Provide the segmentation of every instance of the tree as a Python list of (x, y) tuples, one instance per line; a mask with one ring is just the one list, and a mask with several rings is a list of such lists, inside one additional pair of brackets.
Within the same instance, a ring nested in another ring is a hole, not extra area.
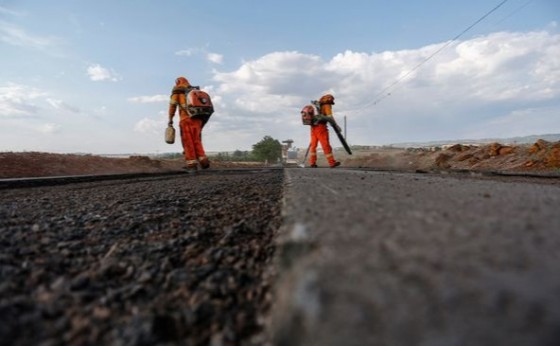
[(282, 154), (282, 146), (280, 142), (276, 140), (269, 136), (265, 136), (261, 141), (253, 145), (253, 156), (258, 160), (262, 161), (275, 162), (281, 158)]
[(230, 159), (229, 153), (227, 152), (219, 152), (219, 153), (213, 156), (212, 155), (212, 160), (219, 161), (229, 161)]
[(244, 162), (248, 161), (252, 161), (254, 160), (251, 155), (251, 151), (247, 151), (235, 150), (232, 155), (232, 160), (235, 161), (240, 161)]

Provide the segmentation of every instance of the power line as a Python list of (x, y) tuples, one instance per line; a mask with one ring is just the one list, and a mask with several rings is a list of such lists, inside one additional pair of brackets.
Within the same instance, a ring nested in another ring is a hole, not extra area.
[(529, 0), (520, 6), (516, 8), (511, 12), (497, 22), (495, 25), (501, 24), (503, 22), (513, 16), (533, 2), (535, 0)]
[(497, 5), (464, 30), (460, 33), (454, 37), (441, 47), (413, 68), (406, 73), (400, 78), (383, 89), (378, 93), (374, 96), (373, 101), (367, 103), (362, 107), (357, 110), (363, 109), (373, 104), (373, 106), (385, 98), (391, 95), (390, 90), (394, 87), (400, 83), (412, 73), (418, 69), (430, 60), (436, 55), (442, 51), (486, 18), (498, 9), (507, 2), (510, 0), (504, 0)]

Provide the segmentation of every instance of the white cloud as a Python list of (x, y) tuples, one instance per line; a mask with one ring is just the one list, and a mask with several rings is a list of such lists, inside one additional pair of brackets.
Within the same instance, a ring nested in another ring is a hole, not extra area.
[[(215, 72), (214, 79), (221, 83), (217, 91), (221, 93), (250, 94), (252, 99), (268, 95), (285, 95), (289, 97), (293, 94), (299, 94), (305, 92), (319, 92), (327, 86), (326, 82), (330, 77), (322, 74), (326, 72), (324, 63), (319, 57), (297, 52), (275, 52), (264, 56), (257, 60), (246, 62), (236, 71), (227, 73)], [(260, 107), (264, 109), (270, 108), (270, 104), (266, 107)], [(240, 103), (249, 103), (244, 100)]]
[(167, 121), (159, 120), (154, 119), (145, 117), (137, 122), (134, 127), (134, 132), (145, 134), (162, 134), (163, 132), (162, 128), (166, 127)]
[(80, 113), (80, 109), (76, 107), (70, 105), (61, 100), (54, 99), (50, 98), (47, 98), (46, 101), (54, 108), (58, 110), (60, 110), (72, 113)]
[[(558, 124), (558, 108), (543, 106), (545, 107), (527, 108), (522, 108), (514, 110), (506, 114), (497, 116), (490, 119), (481, 129), (477, 129), (467, 136), (478, 138), (488, 135), (483, 129), (486, 128), (493, 128), (496, 137), (502, 137), (523, 136), (529, 134), (537, 134), (556, 133), (559, 131)], [(550, 128), (550, 131), (545, 130)]]
[(535, 32), (531, 33), (497, 33), (463, 42), (457, 46), (452, 55), (448, 53), (448, 59), (435, 65), (433, 79), (434, 83), (446, 85), (450, 88), (459, 89), (467, 97), (483, 101), (492, 102), (512, 100), (535, 100), (550, 99), (560, 95), (560, 63), (557, 57), (560, 56), (560, 36), (549, 34), (545, 32)]
[(1, 6), (0, 7), (0, 14), (3, 14), (15, 17), (21, 17), (25, 14), (22, 12), (17, 11)]
[(175, 52), (175, 55), (182, 56), (191, 56), (196, 53), (200, 51), (199, 49), (185, 49), (187, 50), (182, 50)]
[(56, 133), (60, 131), (61, 127), (59, 124), (49, 123), (43, 125), (38, 128), (38, 132), (46, 134), (51, 134)]
[(145, 96), (141, 96), (128, 98), (129, 103), (130, 102), (137, 103), (151, 103), (168, 102), (170, 97), (168, 96), (170, 95), (163, 95), (159, 95)]
[(208, 53), (207, 55), (207, 59), (212, 62), (218, 64), (222, 64), (223, 62), (223, 55), (215, 53)]
[(514, 32), (499, 32), (454, 43), (426, 62), (430, 56), (446, 43), (440, 43), (412, 50), (372, 53), (345, 51), (327, 61), (316, 55), (294, 52), (274, 52), (255, 60), (245, 62), (234, 72), (214, 72), (214, 80), (218, 83), (215, 90), (225, 108), (217, 108), (217, 114), (211, 121), (228, 131), (228, 122), (239, 122), (262, 133), (279, 133), (283, 136), (298, 135), (305, 143), (308, 135), (298, 117), (300, 109), (311, 99), (316, 99), (326, 92), (332, 92), (336, 98), (335, 114), (348, 116), (351, 143), (389, 143), (412, 140), (432, 140), (450, 137), (461, 138), (470, 132), (489, 138), (498, 129), (487, 126), (491, 121), (528, 105), (533, 105), (531, 113), (523, 112), (514, 119), (537, 116), (540, 126), (531, 126), (531, 132), (560, 131), (560, 122), (550, 120), (553, 113), (549, 111), (538, 116), (538, 103), (559, 101), (560, 95), (560, 35), (543, 31), (522, 33)]
[(95, 65), (90, 65), (87, 69), (87, 73), (91, 81), (103, 81), (107, 80), (115, 82), (122, 79), (115, 71), (105, 68), (98, 64), (93, 64)]
[(25, 47), (37, 49), (42, 49), (47, 48), (56, 44), (60, 42), (60, 38), (52, 37), (42, 36), (31, 34), (27, 32), (23, 29), (11, 24), (1, 21), (0, 22), (0, 41), (14, 46)]
[(10, 83), (5, 86), (0, 86), (0, 116), (4, 117), (17, 116), (26, 116), (34, 114), (37, 112), (38, 108), (32, 101), (46, 95), (46, 93), (32, 87)]
[(205, 48), (191, 48), (187, 49), (181, 50), (175, 52), (175, 55), (180, 56), (190, 57), (196, 55), (201, 55), (205, 56), (207, 60), (213, 63), (218, 64), (222, 64), (224, 59), (223, 55), (218, 53), (210, 52)]
[[(244, 62), (234, 70), (213, 71), (213, 84), (202, 87), (211, 94), (216, 111), (204, 129), (204, 143), (207, 150), (247, 150), (266, 135), (281, 140), (292, 138), (297, 147), (306, 147), (309, 140), (309, 128), (301, 124), (299, 112), (304, 105), (328, 91), (336, 96), (335, 115), (340, 123), (347, 115), (349, 144), (380, 144), (443, 139), (476, 138), (560, 132), (560, 58), (560, 34), (552, 32), (500, 32), (456, 42), (414, 71), (409, 73), (446, 42), (409, 50), (377, 52), (344, 51), (329, 57), (292, 51), (274, 52)], [(102, 102), (112, 102), (105, 97), (89, 110), (96, 116), (91, 126), (105, 126), (104, 133), (111, 132), (115, 141), (104, 140), (96, 150), (134, 150), (159, 145), (160, 150), (181, 150), (179, 142), (173, 147), (165, 146), (163, 132), (167, 123), (165, 111), (155, 117), (145, 117), (132, 126), (130, 120), (118, 116), (119, 126), (107, 126), (103, 120), (127, 106), (110, 103), (105, 106)], [(41, 90), (23, 85), (5, 84), (0, 86), (0, 128), (8, 129), (15, 123), (33, 127), (35, 133), (39, 127), (19, 118), (41, 114), (41, 120), (52, 115), (41, 128), (43, 132), (62, 131), (51, 107), (71, 112), (78, 109)], [(149, 105), (138, 107), (142, 117), (162, 109), (157, 103), (167, 102), (169, 95), (132, 96), (127, 102)], [(118, 73), (93, 63), (86, 72), (93, 81), (119, 81)], [(184, 56), (198, 55), (209, 59), (206, 49), (192, 49), (175, 53)], [(0, 137), (12, 135), (7, 129), (3, 131)], [(70, 141), (58, 137), (63, 147)], [(331, 141), (335, 147), (340, 145), (335, 136)], [(217, 54), (214, 63), (219, 63), (221, 55)], [(71, 125), (65, 119), (64, 130)], [(86, 117), (79, 117), (80, 126)], [(381, 95), (381, 102), (373, 103)]]

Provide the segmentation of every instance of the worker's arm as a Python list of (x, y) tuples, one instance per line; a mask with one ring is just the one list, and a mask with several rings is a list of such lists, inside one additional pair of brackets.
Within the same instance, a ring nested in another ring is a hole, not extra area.
[(169, 109), (168, 113), (169, 117), (168, 125), (171, 126), (173, 125), (173, 118), (176, 112), (177, 107), (178, 105), (177, 96), (176, 94), (172, 94), (170, 100)]
[(321, 105), (321, 112), (322, 116), (327, 117), (327, 121), (340, 132), (341, 128), (337, 124), (332, 112), (332, 105), (328, 104), (325, 104)]

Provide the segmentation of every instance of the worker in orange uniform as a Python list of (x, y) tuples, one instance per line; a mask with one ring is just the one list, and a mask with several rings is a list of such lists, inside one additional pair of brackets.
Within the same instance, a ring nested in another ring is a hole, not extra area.
[[(316, 152), (318, 141), (320, 143), (329, 165), (332, 168), (339, 166), (340, 162), (336, 161), (333, 155), (329, 139), (329, 134), (326, 120), (320, 120), (320, 116), (318, 121), (311, 125), (310, 159), (309, 163), (312, 168), (317, 168), (317, 150)], [(330, 94), (326, 94), (319, 99), (319, 115), (324, 116), (333, 117), (332, 112), (332, 105), (334, 105), (334, 97)]]
[(177, 78), (171, 94), (169, 109), (169, 126), (173, 126), (173, 118), (179, 106), (179, 110), (180, 120), (179, 125), (182, 145), (184, 150), (184, 155), (186, 162), (186, 169), (191, 172), (196, 172), (199, 164), (202, 169), (206, 169), (210, 167), (209, 161), (205, 153), (201, 137), (203, 122), (201, 119), (193, 118), (189, 117), (187, 110), (187, 103), (186, 96), (192, 88), (188, 80), (184, 77)]

